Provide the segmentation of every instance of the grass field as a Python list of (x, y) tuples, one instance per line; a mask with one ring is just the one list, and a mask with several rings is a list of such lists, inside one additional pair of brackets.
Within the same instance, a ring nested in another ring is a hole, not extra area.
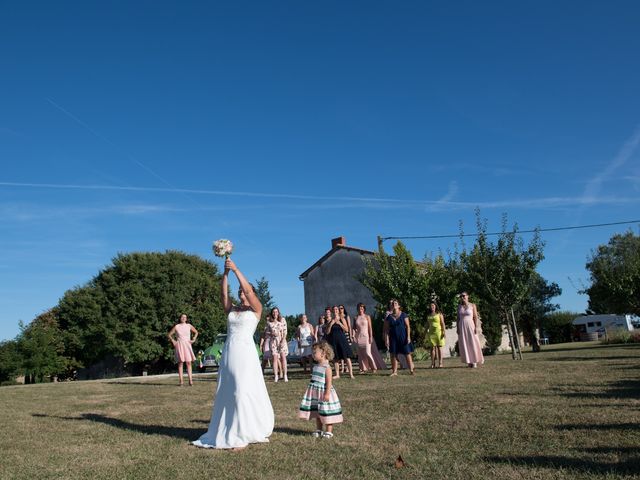
[[(296, 419), (297, 408), (308, 381), (298, 369), (289, 383), (267, 383), (276, 416), (276, 427), (269, 444), (252, 445), (240, 452), (203, 450), (188, 444), (207, 430), (216, 383), (212, 375), (198, 377), (194, 387), (177, 388), (177, 377), (155, 377), (4, 387), (0, 389), (0, 416), (1, 478), (33, 478), (142, 479), (153, 478), (226, 479), (265, 478), (269, 479), (382, 478), (483, 479), (619, 479), (640, 477), (640, 345), (606, 345), (585, 343), (549, 346), (539, 354), (526, 353), (523, 361), (515, 362), (507, 355), (488, 357), (484, 367), (474, 370), (463, 367), (457, 359), (446, 359), (445, 369), (431, 370), (421, 362), (414, 377), (402, 373), (393, 379), (384, 374), (337, 379), (336, 388), (343, 404), (346, 423), (336, 426), (334, 440), (312, 439), (313, 424)], [(398, 469), (393, 464), (400, 454), (406, 465)]]

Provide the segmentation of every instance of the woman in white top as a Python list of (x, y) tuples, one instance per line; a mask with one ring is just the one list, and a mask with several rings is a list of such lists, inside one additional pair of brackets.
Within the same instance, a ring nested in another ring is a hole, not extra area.
[(316, 334), (314, 326), (309, 323), (306, 315), (302, 314), (300, 318), (300, 324), (297, 328), (295, 336), (299, 346), (302, 361), (303, 371), (307, 373), (307, 365), (311, 366), (312, 358), (312, 347), (316, 339)]

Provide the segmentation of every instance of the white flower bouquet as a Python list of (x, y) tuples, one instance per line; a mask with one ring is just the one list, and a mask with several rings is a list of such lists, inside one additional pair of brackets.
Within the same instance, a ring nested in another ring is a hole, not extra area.
[(226, 239), (218, 239), (213, 244), (213, 251), (216, 256), (228, 258), (231, 254), (233, 249), (233, 244), (230, 240)]

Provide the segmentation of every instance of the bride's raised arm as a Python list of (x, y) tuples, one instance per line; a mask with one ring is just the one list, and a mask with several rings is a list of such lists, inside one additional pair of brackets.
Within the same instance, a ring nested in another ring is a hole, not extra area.
[(224, 270), (221, 282), (221, 299), (224, 311), (228, 314), (231, 310), (232, 306), (231, 301), (229, 296), (228, 285), (228, 277), (229, 269), (226, 268), (226, 262), (225, 264), (225, 270)]
[[(237, 278), (243, 291), (249, 305), (260, 319), (263, 307), (263, 306), (255, 293), (250, 283), (246, 279), (242, 273), (231, 259), (227, 258), (225, 262), (225, 273), (229, 270), (233, 271)], [(223, 277), (223, 282), (225, 281)]]

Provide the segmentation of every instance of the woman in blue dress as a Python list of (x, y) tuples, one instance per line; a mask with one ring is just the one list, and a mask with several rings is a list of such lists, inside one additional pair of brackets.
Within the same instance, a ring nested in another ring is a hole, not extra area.
[(414, 374), (415, 369), (411, 354), (414, 350), (411, 340), (411, 331), (409, 317), (401, 309), (398, 300), (394, 299), (390, 301), (391, 310), (385, 319), (383, 333), (386, 346), (391, 356), (391, 363), (392, 369), (391, 376), (397, 376), (398, 362), (398, 355), (403, 354), (406, 356), (408, 366), (411, 374)]

